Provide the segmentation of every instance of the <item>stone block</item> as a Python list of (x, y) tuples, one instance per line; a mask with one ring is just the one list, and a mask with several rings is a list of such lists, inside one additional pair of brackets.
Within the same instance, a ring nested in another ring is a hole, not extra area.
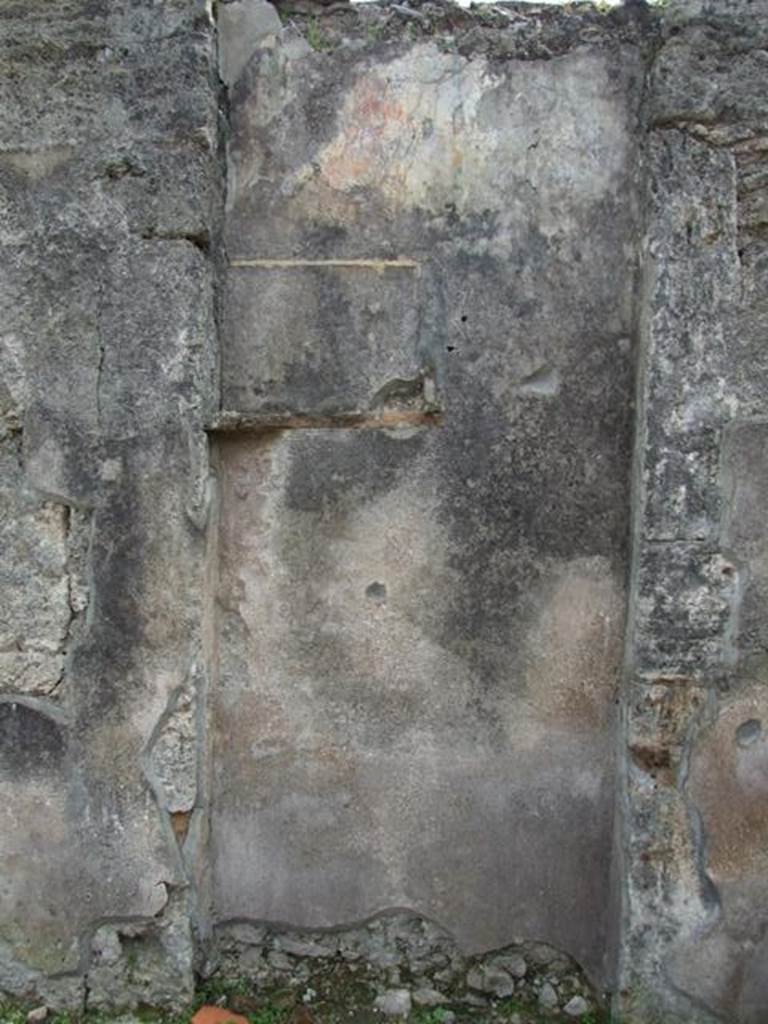
[[(0, 589), (0, 861), (9, 868), (0, 887), (0, 988), (23, 999), (82, 1009), (88, 973), (92, 1005), (136, 1005), (144, 999), (177, 1007), (191, 998), (193, 949), (180, 851), (167, 810), (196, 801), (197, 759), (189, 756), (192, 711), (174, 703), (198, 658), (207, 447), (202, 419), (215, 405), (211, 269), (205, 252), (220, 181), (215, 159), (217, 109), (211, 17), (201, 1), (117, 5), (99, 0), (53, 0), (42, 5), (4, 4), (0, 13), (3, 48), (0, 241), (4, 245), (0, 353)], [(114, 941), (115, 921), (130, 921), (133, 934)]]
[(726, 557), (699, 544), (679, 542), (648, 544), (642, 552), (639, 570), (636, 615), (636, 664), (640, 672), (682, 673), (715, 671), (726, 663), (730, 656), (731, 626), (737, 589), (736, 567)]
[[(677, 30), (666, 40), (654, 64), (650, 96), (652, 117), (666, 125), (673, 121), (727, 124), (763, 124), (768, 113), (768, 104), (762, 84), (765, 72), (761, 48), (768, 43), (764, 6), (760, 11), (762, 5), (735, 3), (695, 4), (687, 3), (672, 13), (671, 23), (677, 21)], [(729, 59), (728, 40), (741, 42), (740, 60)]]
[(302, 264), (266, 262), (229, 268), (226, 295), (226, 325), (223, 339), (222, 396), (224, 410), (269, 415), (337, 415), (404, 407), (419, 410), (434, 404), (434, 375), (419, 351), (420, 294), (418, 266), (405, 260), (400, 264), (332, 263)]
[(720, 431), (709, 429), (687, 432), (680, 431), (666, 432), (657, 424), (655, 410), (651, 414), (643, 469), (646, 500), (643, 529), (648, 541), (714, 541), (718, 537), (722, 501), (719, 483)]
[(221, 79), (228, 87), (232, 87), (259, 46), (271, 37), (277, 36), (282, 28), (280, 18), (274, 6), (264, 0), (232, 0), (219, 6), (217, 12), (219, 71)]
[(63, 678), (64, 668), (64, 653), (51, 653), (34, 650), (0, 651), (0, 692), (15, 693), (40, 696), (50, 694)]
[(51, 682), (58, 678), (56, 655), (62, 651), (71, 615), (67, 566), (67, 510), (61, 505), (19, 500), (12, 490), (2, 489), (0, 493), (0, 586), (4, 595), (0, 608), (0, 652), (2, 656), (2, 684), (4, 689), (15, 675), (29, 684), (34, 676), (38, 686), (42, 681), (41, 674)]
[[(207, 84), (212, 67), (212, 52), (206, 37), (171, 36), (167, 38), (130, 40), (125, 44), (105, 43), (99, 59), (95, 59), (93, 42), (78, 46), (49, 44), (46, 54), (46, 40), (21, 36), (6, 48), (6, 68), (25, 73), (25, 90), (15, 88), (13, 75), (7, 74), (0, 85), (0, 97), (5, 115), (0, 131), (2, 149), (32, 151), (54, 147), (115, 143), (141, 142), (160, 138), (194, 140), (200, 145), (211, 147), (214, 139), (207, 126), (215, 120), (216, 96)], [(178, 88), (179, 81), (195, 82), (194, 88)]]

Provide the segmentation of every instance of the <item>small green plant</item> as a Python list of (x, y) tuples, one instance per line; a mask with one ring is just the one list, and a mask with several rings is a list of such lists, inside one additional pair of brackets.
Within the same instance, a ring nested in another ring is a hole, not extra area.
[(382, 37), (384, 27), (383, 23), (379, 21), (373, 21), (368, 24), (366, 32), (367, 41), (370, 45), (376, 42)]
[(497, 1008), (499, 1013), (503, 1016), (510, 1016), (514, 1013), (522, 1012), (526, 1008), (521, 1000), (513, 996), (513, 997), (505, 999), (499, 1003)]
[(234, 977), (222, 978), (214, 975), (204, 981), (198, 988), (195, 995), (195, 1006), (198, 1007), (205, 1004), (217, 1004), (224, 1003), (233, 996), (245, 996), (250, 994), (251, 988), (247, 979), (243, 977)]
[(4, 1003), (0, 1003), (0, 1024), (25, 1024), (26, 1020), (26, 1015), (25, 1011), (18, 1007)]
[(283, 1024), (288, 1019), (289, 1013), (289, 1009), (268, 1005), (249, 1015), (250, 1024)]
[(429, 1009), (424, 1008), (415, 1010), (410, 1019), (417, 1024), (443, 1024), (448, 1012), (445, 1008), (439, 1006)]
[(322, 29), (317, 18), (313, 18), (308, 22), (306, 38), (312, 49), (318, 52), (327, 51), (330, 47), (330, 43)]

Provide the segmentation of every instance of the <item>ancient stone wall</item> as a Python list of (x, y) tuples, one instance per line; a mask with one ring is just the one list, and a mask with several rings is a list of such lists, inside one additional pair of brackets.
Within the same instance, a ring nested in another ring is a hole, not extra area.
[(766, 736), (766, 581), (768, 466), (766, 423), (768, 293), (766, 164), (768, 112), (765, 8), (754, 5), (700, 5), (667, 15), (662, 42), (649, 71), (643, 205), (646, 220), (638, 322), (639, 345), (632, 584), (625, 717), (627, 750), (624, 849), (627, 891), (622, 974), (638, 1010), (656, 1004), (694, 1020), (761, 1021), (768, 1006), (767, 882), (768, 854), (768, 740)]
[(68, 1007), (183, 1006), (199, 978), (218, 973), (260, 986), (320, 986), (345, 965), (363, 973), (372, 995), (406, 989), (422, 1004), (444, 997), (481, 1008), (516, 991), (549, 1012), (591, 1006), (602, 991), (632, 1020), (762, 1022), (768, 1002), (767, 518), (768, 7), (763, 0), (698, 0), (611, 10), (500, 5), (469, 12), (435, 3), (276, 11), (262, 0), (197, 1), (0, 0), (2, 43), (0, 418), (0, 991)]
[(212, 239), (220, 202), (214, 31), (204, 3), (2, 2), (1, 242), (3, 247), (0, 409), (2, 416), (0, 671), (0, 865), (0, 989), (21, 995), (33, 992), (59, 1006), (101, 1005), (130, 998), (168, 1004), (189, 997), (193, 988), (193, 934), (199, 921), (193, 882), (195, 855), (207, 827), (199, 793), (207, 666), (204, 631), (206, 533), (211, 493), (205, 425), (217, 405)]

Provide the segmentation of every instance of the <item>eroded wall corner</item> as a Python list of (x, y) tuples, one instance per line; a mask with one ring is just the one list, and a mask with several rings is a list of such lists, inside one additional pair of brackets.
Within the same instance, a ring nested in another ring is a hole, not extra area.
[(3, 252), (0, 398), (2, 479), (0, 654), (0, 859), (4, 865), (0, 909), (0, 986), (5, 993), (77, 1009), (153, 1003), (172, 1007), (188, 1002), (193, 990), (193, 919), (190, 915), (190, 874), (173, 825), (198, 806), (194, 710), (200, 661), (201, 574), (208, 472), (205, 424), (217, 402), (212, 262), (209, 249), (220, 201), (213, 27), (204, 4), (54, 3), (2, 6), (4, 116), (0, 144), (0, 242)]
[(640, 306), (641, 360), (637, 430), (634, 577), (626, 700), (625, 915), (621, 1003), (641, 1021), (661, 1012), (687, 1020), (762, 1021), (768, 1004), (765, 875), (767, 785), (765, 771), (765, 562), (768, 539), (764, 519), (768, 369), (765, 352), (767, 229), (765, 195), (766, 109), (762, 49), (768, 36), (768, 12), (763, 4), (681, 4), (669, 13), (649, 81), (645, 252)]

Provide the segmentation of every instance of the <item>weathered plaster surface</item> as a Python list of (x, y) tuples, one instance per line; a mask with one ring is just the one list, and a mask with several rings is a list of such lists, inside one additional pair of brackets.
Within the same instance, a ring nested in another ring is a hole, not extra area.
[[(2, 503), (0, 647), (0, 815), (0, 986), (5, 991), (71, 1006), (182, 1002), (192, 991), (192, 941), (184, 866), (167, 812), (195, 805), (196, 742), (188, 721), (198, 645), (207, 459), (202, 423), (216, 400), (213, 357), (212, 270), (203, 247), (213, 224), (217, 179), (213, 28), (202, 3), (132, 4), (57, 2), (2, 4), (2, 126), (0, 130), (0, 230), (3, 312), (0, 328)], [(105, 985), (106, 963), (128, 941), (153, 963), (145, 975), (126, 968)]]
[[(635, 221), (631, 183), (641, 64), (637, 46), (582, 47), (547, 62), (446, 52), (433, 40), (315, 53), (289, 32), (266, 36), (231, 88), (226, 241), (230, 262), (222, 343), (224, 409), (249, 413), (252, 426), (282, 410), (340, 417), (337, 428), (229, 435), (219, 442), (222, 516), (220, 680), (214, 696), (213, 806), (214, 914), (217, 922), (242, 917), (332, 928), (401, 906), (438, 921), (468, 954), (504, 947), (517, 935), (544, 940), (574, 956), (602, 982), (610, 924), (614, 704), (623, 634)], [(392, 413), (390, 429), (344, 430), (344, 416), (383, 408)], [(414, 427), (396, 416), (414, 409), (439, 409), (442, 425)]]

